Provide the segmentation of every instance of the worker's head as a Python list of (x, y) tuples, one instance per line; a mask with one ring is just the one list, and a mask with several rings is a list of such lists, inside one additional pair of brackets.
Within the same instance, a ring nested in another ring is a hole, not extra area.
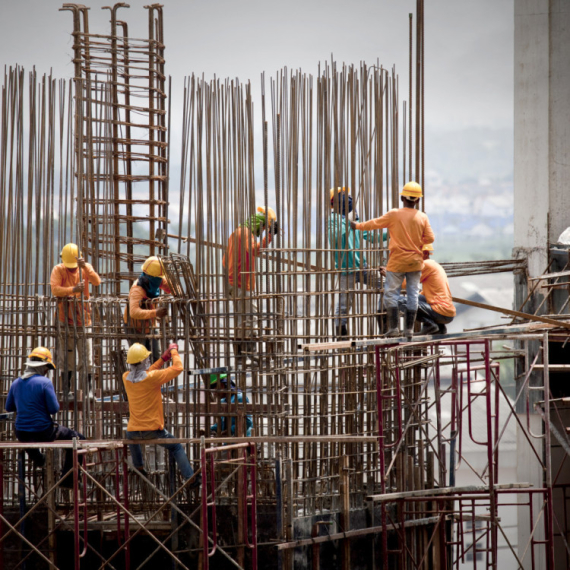
[(33, 349), (33, 351), (28, 355), (28, 359), (25, 364), (27, 368), (34, 368), (38, 374), (44, 374), (48, 371), (57, 369), (53, 361), (52, 355), (50, 350), (40, 346)]
[(403, 188), (401, 192), (401, 199), (405, 207), (414, 208), (419, 203), (419, 199), (423, 196), (422, 188), (417, 182), (409, 181)]
[(146, 365), (149, 357), (151, 353), (145, 346), (139, 343), (134, 343), (129, 349), (127, 355), (127, 362), (132, 368), (137, 366)]
[[(211, 373), (210, 376), (210, 389), (217, 390), (216, 394), (220, 399), (225, 397), (224, 391), (228, 391), (228, 374), (221, 374)], [(229, 386), (231, 390), (235, 389), (235, 384), (232, 379), (229, 382)]]
[(63, 248), (60, 255), (63, 263), (66, 268), (74, 273), (76, 271), (78, 266), (77, 259), (80, 255), (78, 246), (73, 243), (67, 243)]
[(427, 244), (422, 247), (423, 260), (425, 260), (429, 259), (430, 255), (433, 253), (434, 249), (432, 244)]
[(278, 232), (278, 226), (277, 217), (275, 211), (270, 207), (267, 208), (267, 213), (264, 206), (258, 206), (257, 211), (245, 224), (256, 237), (259, 237), (263, 231), (267, 228), (269, 229), (270, 233), (275, 234)]
[(350, 188), (346, 187), (338, 187), (330, 190), (330, 204), (333, 211), (343, 216), (347, 216), (353, 209), (353, 202), (352, 197), (350, 194)]
[(160, 278), (164, 278), (164, 268), (162, 263), (160, 259), (155, 256), (151, 256), (145, 260), (142, 266), (142, 272), (151, 277)]

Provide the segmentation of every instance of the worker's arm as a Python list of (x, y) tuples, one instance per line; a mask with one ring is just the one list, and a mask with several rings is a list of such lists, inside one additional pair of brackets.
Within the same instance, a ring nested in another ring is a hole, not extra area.
[(434, 242), (435, 240), (435, 236), (433, 231), (430, 225), (429, 220), (426, 219), (426, 223), (422, 237), (422, 240), (423, 244), (430, 244)]
[(351, 223), (351, 228), (362, 231), (365, 230), (376, 230), (385, 228), (389, 228), (391, 220), (390, 212), (389, 212), (378, 218), (364, 222)]
[[(181, 359), (176, 348), (171, 350), (172, 361), (172, 365), (166, 369), (160, 371), (157, 375), (157, 379), (159, 384), (164, 384), (169, 382), (173, 379), (180, 375), (183, 370), (183, 367)], [(160, 359), (150, 368), (152, 369), (156, 366), (160, 367), (160, 361), (164, 362), (164, 360)]]
[(252, 253), (255, 257), (256, 256), (258, 255), (260, 250), (265, 248), (270, 244), (272, 240), (272, 236), (271, 232), (267, 232), (266, 236), (260, 241), (262, 242), (257, 242), (257, 240), (253, 239), (254, 245), (252, 249)]
[(140, 305), (142, 300), (146, 297), (143, 288), (139, 286), (136, 286), (131, 288), (129, 295), (129, 309), (130, 317), (135, 320), (149, 320), (156, 317), (157, 309), (142, 309)]
[(11, 412), (17, 411), (16, 410), (16, 408), (15, 401), (13, 393), (12, 386), (11, 386), (9, 391), (5, 405), (5, 407), (6, 411)]
[(90, 283), (94, 286), (98, 286), (102, 283), (100, 277), (94, 269), (91, 264), (86, 263), (83, 269), (84, 273), (84, 278), (86, 277)]
[(62, 285), (64, 281), (61, 268), (57, 266), (53, 268), (50, 279), (50, 284), (53, 295), (57, 297), (66, 297), (74, 295), (74, 287), (71, 286), (67, 287)]
[(47, 409), (49, 414), (54, 414), (58, 412), (60, 408), (59, 403), (56, 396), (53, 384), (48, 384), (46, 383), (44, 387), (44, 395)]

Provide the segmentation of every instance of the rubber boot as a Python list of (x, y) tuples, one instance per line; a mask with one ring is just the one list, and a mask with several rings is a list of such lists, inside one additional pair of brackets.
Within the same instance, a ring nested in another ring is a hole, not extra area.
[[(392, 307), (386, 308), (387, 322), (388, 330), (385, 335), (386, 338), (396, 338), (400, 336), (399, 323), (399, 313), (397, 305), (396, 307)], [(415, 312), (414, 315), (415, 318)]]
[(427, 320), (422, 323), (422, 329), (417, 333), (415, 333), (415, 336), (421, 336), (437, 334), (439, 332), (439, 328), (437, 324), (432, 321), (427, 321)]
[(416, 316), (417, 311), (412, 311), (406, 310), (405, 315), (405, 330), (404, 335), (409, 339), (411, 339), (414, 333), (414, 327)]
[(441, 335), (446, 335), (447, 333), (447, 328), (445, 324), (438, 324), (438, 334)]
[(383, 335), (386, 328), (386, 317), (384, 312), (379, 310), (377, 312), (376, 319), (378, 328), (378, 332), (381, 336), (382, 333)]

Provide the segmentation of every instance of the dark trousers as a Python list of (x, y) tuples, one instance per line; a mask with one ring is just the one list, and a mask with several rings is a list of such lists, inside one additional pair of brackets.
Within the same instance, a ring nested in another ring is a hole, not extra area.
[[(75, 438), (82, 440), (87, 439), (82, 434), (76, 431), (60, 425), (56, 424), (42, 431), (29, 432), (16, 430), (16, 436), (19, 441), (24, 443), (51, 442), (58, 440), (71, 440)], [(62, 476), (72, 469), (73, 465), (73, 453), (71, 449), (66, 449), (64, 464), (62, 472)], [(26, 451), (31, 460), (42, 465), (44, 458), (43, 454), (37, 449), (27, 449)], [(78, 458), (82, 463), (82, 455)]]

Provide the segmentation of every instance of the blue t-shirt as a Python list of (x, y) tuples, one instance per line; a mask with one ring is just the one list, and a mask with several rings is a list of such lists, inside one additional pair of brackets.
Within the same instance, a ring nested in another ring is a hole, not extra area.
[[(245, 419), (246, 421), (246, 431), (245, 436), (247, 437), (251, 436), (253, 424), (252, 417), (251, 415), (246, 415)], [(235, 436), (236, 428), (236, 418), (234, 415), (231, 419), (231, 431), (230, 429), (231, 436)], [(242, 391), (237, 391), (237, 399), (238, 403), (243, 404), (244, 399)], [(226, 420), (225, 416), (222, 416), (221, 421), (221, 430), (222, 432), (226, 430)], [(210, 431), (216, 432), (218, 427), (217, 423), (210, 427)], [(233, 404), (236, 400), (236, 394), (232, 393), (230, 402)], [(227, 403), (227, 399), (223, 397), (220, 401), (221, 405)], [(249, 403), (248, 397), (245, 397), (245, 402)]]
[(53, 425), (53, 421), (50, 415), (59, 412), (59, 405), (52, 382), (44, 376), (35, 375), (25, 379), (17, 378), (11, 385), (6, 402), (6, 410), (10, 412), (17, 411), (15, 427), (19, 431), (32, 432), (43, 431)]

